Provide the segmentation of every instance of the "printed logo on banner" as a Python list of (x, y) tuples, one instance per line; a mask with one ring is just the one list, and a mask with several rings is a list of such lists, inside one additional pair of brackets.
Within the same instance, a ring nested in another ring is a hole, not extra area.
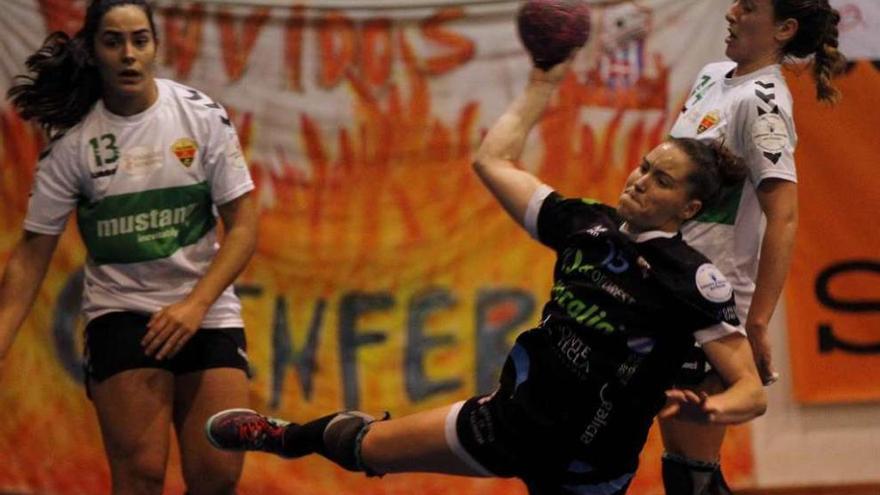
[(862, 10), (859, 6), (853, 3), (848, 3), (837, 8), (840, 16), (839, 29), (842, 32), (847, 32), (859, 28), (865, 28), (867, 27)]
[(644, 73), (646, 56), (645, 43), (651, 30), (653, 13), (651, 9), (640, 6), (625, 4), (601, 11), (604, 16), (601, 25), (601, 33), (602, 45), (607, 51), (598, 64), (602, 83), (612, 88), (628, 88), (636, 85)]
[(851, 0), (844, 3), (840, 1), (835, 7), (840, 15), (839, 31), (842, 51), (846, 54), (848, 60), (874, 60), (875, 67), (880, 56), (880, 45), (877, 41), (876, 29), (874, 25), (880, 13), (876, 0)]
[(190, 167), (195, 159), (198, 150), (198, 146), (196, 142), (189, 138), (185, 137), (177, 140), (171, 145), (171, 149), (175, 156), (177, 157), (181, 164), (188, 168)]

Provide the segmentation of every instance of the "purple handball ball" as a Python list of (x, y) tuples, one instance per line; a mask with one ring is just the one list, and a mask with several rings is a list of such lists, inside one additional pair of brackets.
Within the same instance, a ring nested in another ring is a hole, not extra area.
[(589, 9), (585, 1), (581, 0), (526, 0), (521, 6), (517, 15), (517, 25), (520, 38), (524, 46), (529, 53), (535, 66), (543, 70), (547, 70), (568, 58), (572, 51), (584, 45), (588, 40), (590, 28)]

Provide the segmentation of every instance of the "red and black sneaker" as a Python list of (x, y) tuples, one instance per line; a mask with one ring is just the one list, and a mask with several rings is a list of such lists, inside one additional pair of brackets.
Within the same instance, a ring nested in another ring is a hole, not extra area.
[(220, 449), (238, 451), (263, 451), (286, 457), (284, 450), (284, 437), (285, 429), (290, 423), (279, 419), (267, 417), (249, 409), (228, 409), (219, 412), (210, 417), (205, 424), (205, 432), (211, 444)]

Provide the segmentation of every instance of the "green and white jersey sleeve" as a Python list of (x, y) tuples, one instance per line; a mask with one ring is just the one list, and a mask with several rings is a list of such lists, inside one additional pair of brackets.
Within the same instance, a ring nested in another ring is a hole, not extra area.
[(700, 73), (681, 113), (670, 131), (671, 136), (721, 141), (746, 162), (749, 173), (747, 180), (739, 186), (726, 189), (720, 206), (702, 213), (698, 219), (685, 224), (682, 230), (685, 240), (715, 263), (727, 277), (735, 289), (740, 318), (744, 318), (752, 297), (765, 221), (755, 190), (762, 181), (770, 178), (796, 182), (794, 151), (797, 140), (792, 114), (792, 98), (779, 65), (773, 65), (740, 77), (730, 77), (736, 65), (732, 62), (708, 64)]
[[(198, 91), (172, 81), (158, 79), (159, 99), (141, 114), (124, 117), (110, 113), (100, 101), (84, 119), (51, 146), (39, 164), (24, 226), (27, 231), (53, 235), (61, 234), (72, 208), (77, 210), (77, 223), (88, 253), (83, 308), (87, 321), (107, 312), (123, 310), (150, 313), (184, 298), (207, 270), (219, 247), (216, 238), (216, 205), (222, 205), (245, 194), (254, 188), (236, 133), (223, 108)], [(242, 327), (240, 303), (230, 286), (223, 293), (204, 318), (203, 327)]]

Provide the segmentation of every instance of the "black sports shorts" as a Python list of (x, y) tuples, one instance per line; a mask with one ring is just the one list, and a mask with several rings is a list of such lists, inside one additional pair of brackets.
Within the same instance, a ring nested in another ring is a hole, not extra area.
[[(456, 437), (450, 445), (454, 452), (467, 463), (496, 476), (507, 477), (515, 476), (523, 480), (531, 495), (559, 495), (593, 493), (608, 495), (625, 494), (638, 464), (638, 457), (625, 462), (610, 462), (604, 465), (586, 459), (577, 441), (580, 431), (574, 426), (583, 424), (584, 406), (576, 392), (582, 388), (555, 361), (552, 351), (544, 345), (548, 334), (545, 330), (537, 329), (522, 333), (507, 358), (502, 371), (498, 390), (491, 395), (474, 397), (464, 402), (454, 419)], [(612, 458), (614, 452), (602, 451), (590, 454), (598, 460)]]
[(93, 319), (87, 326), (85, 332), (85, 379), (100, 382), (122, 371), (141, 368), (158, 368), (167, 370), (176, 375), (213, 368), (230, 367), (249, 371), (246, 349), (246, 342), (243, 328), (221, 328), (199, 329), (175, 356), (161, 360), (146, 355), (140, 342), (145, 335), (150, 316), (145, 314), (129, 312), (112, 312)]

